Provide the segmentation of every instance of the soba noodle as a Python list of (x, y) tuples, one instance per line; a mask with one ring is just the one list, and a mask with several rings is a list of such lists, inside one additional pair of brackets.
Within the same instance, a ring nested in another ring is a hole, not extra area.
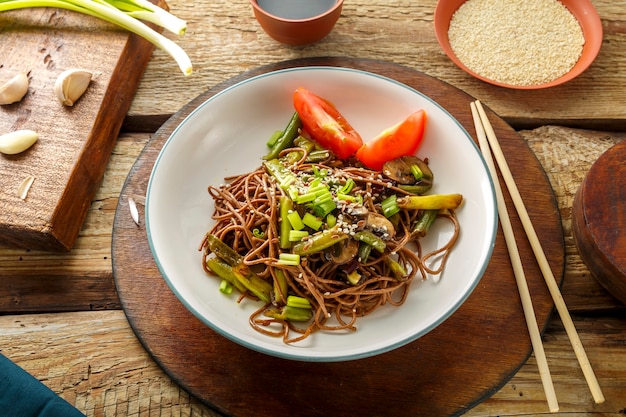
[[(279, 212), (279, 199), (285, 192), (263, 166), (255, 171), (226, 179), (225, 185), (207, 187), (215, 203), (213, 217), (215, 224), (208, 233), (214, 235), (244, 257), (243, 262), (265, 280), (272, 284), (280, 270), (288, 281), (288, 293), (308, 300), (313, 308), (313, 317), (307, 324), (295, 323), (265, 316), (266, 309), (273, 307), (271, 303), (262, 306), (249, 317), (249, 324), (258, 331), (271, 336), (282, 337), (285, 343), (294, 343), (320, 330), (337, 331), (355, 331), (357, 319), (387, 304), (398, 306), (405, 302), (411, 284), (414, 279), (426, 279), (429, 274), (441, 274), (447, 258), (459, 235), (459, 225), (453, 211), (441, 210), (437, 219), (447, 219), (453, 226), (452, 236), (446, 244), (430, 253), (423, 253), (419, 240), (412, 233), (412, 228), (420, 214), (419, 210), (402, 210), (396, 215), (395, 234), (386, 241), (387, 249), (381, 254), (373, 250), (365, 263), (357, 259), (347, 264), (336, 264), (330, 261), (325, 251), (303, 256), (299, 265), (280, 265), (278, 261), (281, 251), (279, 244), (280, 219)], [(379, 204), (385, 194), (392, 192), (398, 195), (408, 194), (391, 180), (374, 171), (331, 159), (315, 164), (305, 162), (306, 150), (287, 149), (283, 154), (297, 150), (305, 156), (290, 169), (299, 173), (325, 172), (342, 182), (352, 179), (356, 185), (352, 192), (364, 196), (363, 205), (371, 212), (380, 212)], [(202, 242), (203, 258), (202, 263), (207, 273), (215, 275), (206, 264), (211, 254), (206, 239)], [(362, 278), (355, 284), (348, 282), (345, 275), (355, 270)], [(345, 211), (350, 204), (346, 202), (338, 202), (338, 212)], [(393, 267), (399, 264), (407, 273), (400, 277)], [(427, 259), (438, 258), (435, 268), (428, 267)], [(245, 298), (256, 299), (252, 294), (241, 294), (239, 301)], [(392, 257), (396, 262), (387, 262)]]

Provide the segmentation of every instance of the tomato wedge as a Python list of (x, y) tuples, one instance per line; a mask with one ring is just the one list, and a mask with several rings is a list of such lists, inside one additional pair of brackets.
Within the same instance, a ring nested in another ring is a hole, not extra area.
[(353, 155), (361, 146), (363, 142), (361, 136), (352, 127), (336, 108), (332, 103), (318, 96), (304, 88), (300, 87), (295, 90), (293, 97), (295, 109), (299, 116), (305, 129), (314, 141), (326, 149), (331, 150), (338, 158), (345, 159)]
[(418, 110), (410, 115), (403, 121), (391, 127), (386, 129), (373, 139), (363, 145), (357, 150), (356, 155), (357, 159), (367, 167), (376, 170), (381, 170), (385, 162), (407, 155), (411, 155), (415, 153), (422, 142), (426, 123), (426, 112), (423, 110)]

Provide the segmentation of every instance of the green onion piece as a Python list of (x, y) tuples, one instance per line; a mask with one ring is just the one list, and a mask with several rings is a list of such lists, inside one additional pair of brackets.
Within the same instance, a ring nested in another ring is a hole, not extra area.
[(292, 229), (289, 219), (289, 214), (293, 212), (293, 201), (286, 196), (282, 195), (279, 200), (280, 227), (279, 238), (279, 246), (283, 249), (287, 249), (291, 247), (291, 242), (289, 239), (289, 234)]
[(407, 276), (407, 272), (405, 268), (399, 263), (390, 257), (386, 257), (385, 260), (391, 271), (393, 276), (399, 280), (404, 278)]
[(337, 194), (349, 194), (352, 190), (356, 184), (354, 180), (352, 178), (348, 178), (346, 182), (342, 187), (337, 190)]
[(297, 231), (304, 229), (305, 225), (299, 215), (297, 211), (295, 211), (295, 210), (288, 213), (287, 218), (292, 228), (293, 229)]
[(280, 310), (276, 309), (269, 309), (264, 312), (264, 315), (275, 319), (284, 320), (294, 322), (305, 322), (311, 319), (313, 315), (312, 309), (307, 309), (289, 306), (285, 305)]
[(289, 238), (290, 242), (298, 242), (309, 235), (308, 231), (302, 230), (291, 230), (289, 233)]
[[(0, 2), (0, 12), (5, 11), (25, 8), (42, 7), (48, 7), (65, 9), (95, 17), (104, 20), (136, 34), (142, 37), (169, 54), (176, 61), (185, 76), (192, 74), (192, 65), (189, 57), (181, 47), (166, 37), (151, 28), (139, 20), (103, 0), (101, 1), (81, 0), (4, 0)], [(161, 26), (166, 27), (171, 26), (166, 23), (160, 22)], [(155, 17), (154, 21), (159, 22), (159, 20)]]
[(392, 216), (400, 211), (400, 209), (397, 203), (397, 197), (394, 193), (381, 202), (381, 206), (382, 210), (384, 216), (388, 218)]
[(310, 153), (314, 151), (316, 145), (315, 142), (303, 136), (299, 135), (299, 136), (295, 138), (293, 142), (294, 146), (301, 148), (305, 150)]
[(277, 159), (272, 159), (263, 162), (264, 166), (270, 175), (276, 179), (280, 187), (287, 190), (293, 184), (297, 181), (296, 177), (291, 170), (290, 170), (285, 166)]
[(302, 223), (307, 226), (316, 231), (320, 229), (323, 224), (323, 221), (319, 218), (310, 213), (306, 212), (302, 219)]
[(298, 187), (294, 185), (290, 185), (286, 190), (290, 198), (294, 201), (296, 200), (299, 195)]
[(267, 146), (271, 148), (273, 147), (279, 138), (283, 135), (283, 131), (279, 130), (276, 130), (270, 137), (266, 143)]
[(277, 264), (281, 265), (285, 265), (296, 266), (300, 264), (300, 255), (296, 254), (285, 253), (281, 253), (277, 262)]
[(292, 307), (311, 309), (312, 307), (308, 299), (301, 297), (292, 295), (288, 295), (287, 301), (286, 305)]
[(419, 179), (423, 178), (424, 174), (423, 172), (418, 165), (415, 164), (410, 166), (411, 173), (412, 173), (416, 180), (421, 180)]
[(177, 17), (147, 0), (104, 0), (130, 16), (135, 18), (153, 23), (162, 27), (178, 35), (184, 35), (186, 31), (187, 25), (185, 21)]
[(218, 258), (209, 258), (206, 262), (207, 267), (223, 280), (226, 280), (238, 290), (243, 293), (247, 293), (246, 287), (238, 280), (234, 273), (232, 268), (229, 264), (222, 260)]
[(220, 283), (219, 289), (220, 291), (221, 292), (227, 295), (229, 295), (232, 293), (233, 289), (233, 286), (227, 281), (228, 280), (222, 279)]
[(252, 231), (252, 233), (254, 237), (259, 239), (263, 239), (265, 238), (265, 234), (262, 230), (258, 228), (254, 228)]
[(330, 155), (329, 151), (325, 150), (316, 150), (308, 153), (306, 160), (308, 162), (318, 162), (323, 161), (329, 158)]
[(331, 213), (329, 213), (326, 217), (326, 223), (329, 228), (331, 228), (335, 226), (337, 222), (337, 219), (335, 215)]
[(314, 213), (321, 218), (325, 217), (332, 212), (337, 208), (337, 206), (334, 201), (331, 199), (318, 204), (314, 204), (312, 208)]
[(361, 274), (357, 271), (355, 270), (348, 274), (347, 273), (347, 278), (349, 282), (353, 285), (357, 285), (359, 282), (361, 278)]
[(304, 256), (322, 251), (349, 237), (349, 235), (338, 230), (335, 226), (334, 228), (325, 230), (312, 235), (305, 241), (300, 242), (294, 245), (292, 249), (292, 253)]
[(338, 200), (348, 201), (353, 202), (358, 202), (358, 197), (348, 194), (341, 194), (339, 192), (336, 196)]
[(403, 209), (416, 210), (425, 209), (423, 210), (438, 209), (455, 209), (459, 207), (463, 200), (462, 194), (436, 194), (432, 195), (415, 196), (413, 195), (398, 199), (397, 204)]
[(295, 202), (298, 204), (303, 204), (311, 202), (315, 200), (316, 196), (314, 193), (307, 193), (299, 195), (295, 198)]
[(287, 295), (288, 287), (287, 279), (284, 273), (281, 269), (275, 269), (274, 272), (273, 288), (274, 298), (275, 302), (279, 304), (285, 304)]

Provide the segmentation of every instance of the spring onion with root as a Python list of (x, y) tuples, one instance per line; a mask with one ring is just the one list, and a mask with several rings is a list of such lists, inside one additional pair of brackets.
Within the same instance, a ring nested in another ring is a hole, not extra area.
[(144, 38), (173, 57), (176, 61), (184, 75), (190, 75), (192, 71), (192, 65), (190, 59), (184, 50), (174, 42), (154, 30), (138, 19), (153, 23), (178, 35), (183, 35), (186, 30), (186, 22), (182, 20), (165, 10), (145, 0), (0, 0), (0, 12), (5, 11), (28, 8), (45, 7), (65, 9), (99, 18), (136, 34)]

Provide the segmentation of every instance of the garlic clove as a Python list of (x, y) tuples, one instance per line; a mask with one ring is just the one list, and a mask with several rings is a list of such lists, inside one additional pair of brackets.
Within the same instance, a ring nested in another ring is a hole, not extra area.
[(18, 130), (0, 136), (0, 153), (12, 155), (20, 153), (31, 147), (38, 139), (38, 133), (31, 130)]
[(17, 193), (17, 194), (20, 199), (25, 200), (32, 185), (36, 177), (32, 176), (27, 176), (22, 182), (18, 188)]
[(55, 94), (61, 103), (66, 106), (73, 106), (76, 101), (84, 94), (92, 78), (92, 73), (86, 70), (78, 69), (70, 69), (62, 72), (57, 78), (54, 87)]
[(24, 97), (28, 90), (29, 86), (29, 81), (27, 75), (23, 73), (19, 73), (6, 82), (0, 86), (0, 105), (5, 105), (14, 103), (19, 101)]

